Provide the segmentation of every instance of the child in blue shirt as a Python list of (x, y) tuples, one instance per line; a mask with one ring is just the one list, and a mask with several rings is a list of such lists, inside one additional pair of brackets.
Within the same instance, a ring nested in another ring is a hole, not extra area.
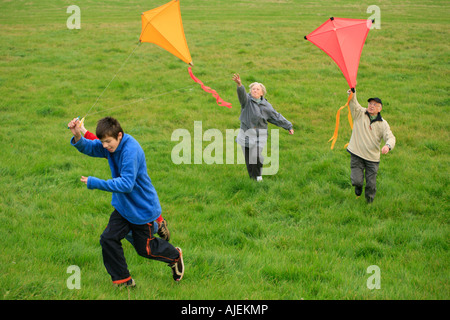
[(153, 236), (157, 228), (155, 221), (161, 214), (161, 208), (156, 191), (147, 172), (145, 155), (139, 143), (131, 136), (124, 133), (118, 121), (110, 116), (98, 121), (96, 133), (99, 140), (89, 140), (82, 137), (78, 118), (73, 119), (68, 125), (73, 135), (70, 142), (77, 150), (89, 156), (107, 158), (113, 179), (105, 180), (91, 176), (87, 177), (82, 176), (80, 180), (86, 184), (88, 189), (97, 189), (112, 192), (112, 205), (115, 209), (111, 215), (108, 225), (100, 238), (104, 264), (114, 283), (118, 285), (134, 286), (135, 282), (130, 276), (123, 251), (121, 241), (131, 230), (133, 237), (134, 246), (138, 254), (144, 257), (168, 263), (172, 269), (174, 281), (179, 281), (183, 277), (184, 267), (181, 249), (175, 247), (167, 241)]
[[(164, 219), (162, 215), (161, 215), (154, 221), (156, 221), (157, 227), (157, 233), (161, 238), (165, 240), (170, 241), (170, 232), (167, 225), (167, 221)], [(83, 135), (83, 137), (89, 140), (95, 140), (99, 138), (94, 134), (90, 132), (84, 127), (84, 123), (82, 119), (81, 121), (80, 125), (80, 129)], [(127, 239), (132, 245), (133, 243), (132, 232), (130, 230), (130, 233), (124, 238)]]

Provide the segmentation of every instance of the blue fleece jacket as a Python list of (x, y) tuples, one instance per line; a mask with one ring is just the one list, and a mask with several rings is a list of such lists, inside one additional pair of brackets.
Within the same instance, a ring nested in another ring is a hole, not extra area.
[(108, 180), (103, 180), (89, 175), (87, 185), (88, 189), (97, 189), (113, 193), (111, 205), (126, 219), (133, 224), (144, 224), (153, 221), (159, 217), (161, 213), (161, 206), (155, 189), (147, 172), (145, 156), (143, 149), (133, 137), (125, 133), (114, 154), (104, 149), (100, 140), (88, 140), (82, 137), (76, 144), (73, 137), (70, 142), (78, 151), (89, 156), (107, 158), (111, 171), (112, 179)]

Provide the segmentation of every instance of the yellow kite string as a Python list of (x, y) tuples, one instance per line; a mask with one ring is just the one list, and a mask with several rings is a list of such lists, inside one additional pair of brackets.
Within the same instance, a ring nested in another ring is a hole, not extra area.
[(138, 42), (134, 49), (132, 51), (122, 64), (118, 70), (109, 82), (108, 84), (102, 92), (97, 98), (93, 105), (90, 108), (86, 114), (82, 119), (80, 122), (80, 127), (81, 125), (81, 123), (83, 123), (86, 117), (94, 107), (97, 103), (104, 93), (108, 88), (112, 82), (116, 77), (119, 72), (121, 71), (125, 64), (129, 59), (134, 52), (140, 44), (140, 42)]

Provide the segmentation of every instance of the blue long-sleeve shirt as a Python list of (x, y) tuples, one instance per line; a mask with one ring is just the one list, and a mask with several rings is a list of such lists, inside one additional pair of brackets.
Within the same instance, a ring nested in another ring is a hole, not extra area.
[(147, 168), (144, 151), (136, 140), (128, 134), (124, 134), (120, 143), (114, 153), (111, 153), (104, 148), (100, 140), (88, 140), (82, 137), (76, 144), (73, 137), (70, 142), (78, 151), (89, 156), (103, 158), (107, 158), (111, 171), (112, 179), (104, 180), (90, 176), (88, 178), (87, 185), (88, 189), (97, 189), (105, 191), (112, 192), (112, 205), (125, 219), (134, 224), (144, 224), (153, 221), (159, 217), (161, 213), (161, 208), (158, 196), (156, 191), (147, 172)]

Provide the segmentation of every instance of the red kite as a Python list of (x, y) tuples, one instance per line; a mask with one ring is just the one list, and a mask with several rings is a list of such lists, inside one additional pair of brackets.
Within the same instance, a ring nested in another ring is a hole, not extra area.
[[(153, 43), (168, 51), (183, 61), (193, 66), (192, 59), (188, 47), (183, 27), (180, 8), (180, 0), (173, 0), (154, 9), (142, 13), (142, 29), (139, 41)], [(231, 104), (220, 98), (216, 91), (206, 86), (197, 78), (193, 75), (191, 66), (188, 70), (191, 77), (194, 81), (200, 84), (203, 90), (213, 95), (216, 99), (218, 105), (231, 108)]]
[(336, 63), (343, 73), (346, 80), (351, 88), (355, 88), (357, 74), (360, 58), (364, 43), (366, 39), (372, 23), (371, 20), (336, 18), (332, 17), (304, 38), (317, 46), (330, 56)]
[[(304, 38), (317, 46), (333, 59), (340, 69), (353, 92), (355, 92), (356, 81), (360, 58), (365, 41), (372, 24), (371, 20), (336, 18), (332, 17)], [(336, 118), (336, 125), (334, 134), (330, 141), (333, 140), (331, 147), (332, 150), (337, 139), (339, 123), (339, 118), (340, 110), (347, 106), (352, 96), (350, 93), (347, 103), (339, 109)], [(348, 117), (351, 128), (353, 128), (351, 114), (349, 109)]]

